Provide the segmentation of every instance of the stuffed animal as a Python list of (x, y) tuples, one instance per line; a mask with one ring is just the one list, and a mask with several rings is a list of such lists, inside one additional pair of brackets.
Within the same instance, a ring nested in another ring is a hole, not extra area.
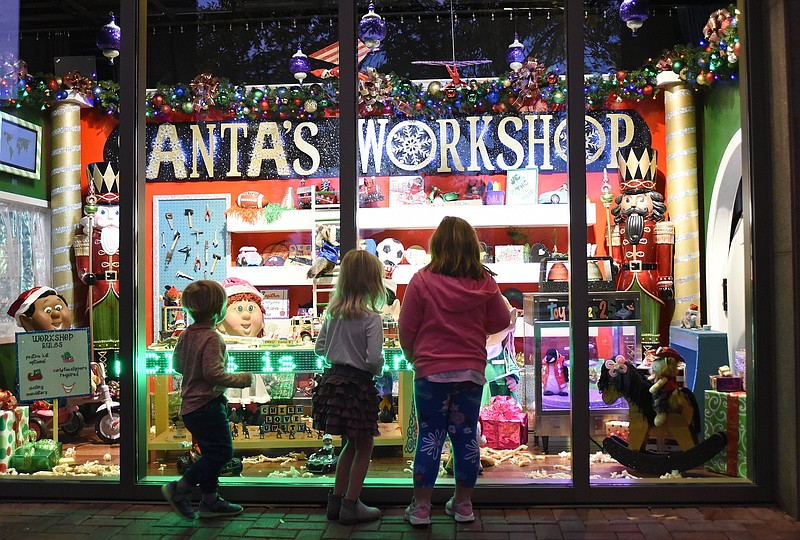
[(651, 365), (651, 375), (647, 378), (654, 382), (650, 389), (656, 414), (654, 426), (662, 426), (666, 420), (669, 409), (669, 399), (678, 388), (677, 378), (678, 366), (683, 360), (679, 353), (670, 347), (659, 347), (653, 355)]
[(698, 328), (699, 324), (699, 307), (695, 304), (690, 304), (684, 315), (681, 320), (681, 328), (694, 329)]
[(180, 302), (182, 294), (174, 285), (165, 285), (165, 292), (163, 296), (164, 304), (166, 306), (180, 306)]
[(318, 225), (315, 234), (315, 243), (317, 255), (313, 261), (310, 268), (307, 273), (307, 278), (314, 279), (325, 274), (331, 272), (338, 262), (339, 254), (339, 242), (336, 236), (336, 232), (331, 225)]
[(564, 366), (565, 359), (563, 355), (553, 347), (546, 351), (546, 355), (542, 360), (542, 377), (543, 395), (553, 395), (568, 396), (569, 369)]

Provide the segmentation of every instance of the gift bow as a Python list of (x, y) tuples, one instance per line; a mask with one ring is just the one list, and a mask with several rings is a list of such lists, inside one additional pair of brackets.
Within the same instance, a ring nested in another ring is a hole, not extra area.
[(525, 415), (521, 410), (520, 406), (513, 397), (507, 396), (494, 396), (489, 405), (485, 406), (481, 412), (481, 418), (484, 420), (516, 420), (521, 421)]
[(618, 356), (616, 359), (610, 359), (605, 361), (605, 366), (608, 370), (611, 377), (615, 377), (621, 373), (626, 373), (628, 368), (627, 366), (627, 362), (625, 359)]
[(92, 82), (86, 77), (81, 75), (79, 71), (70, 71), (63, 76), (63, 83), (66, 88), (88, 97), (92, 95)]
[(215, 104), (214, 99), (218, 93), (219, 79), (208, 72), (204, 72), (195, 77), (189, 84), (191, 90), (194, 97), (194, 108), (198, 111), (207, 107)]

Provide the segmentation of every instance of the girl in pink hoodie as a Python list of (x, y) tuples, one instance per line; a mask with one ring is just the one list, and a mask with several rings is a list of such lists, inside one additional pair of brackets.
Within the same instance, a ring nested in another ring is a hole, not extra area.
[(471, 499), (480, 464), (480, 454), (476, 434), (482, 389), (486, 382), (484, 372), (486, 364), (486, 336), (507, 328), (514, 313), (509, 311), (491, 271), (482, 266), (479, 240), (473, 228), (461, 218), (445, 217), (430, 240), (431, 262), (412, 277), (404, 295), (399, 321), (399, 340), (405, 356), (412, 364), (415, 372), (415, 404), (419, 431), (414, 462), (414, 498), (405, 513), (405, 519), (413, 525), (430, 525), (431, 496), (437, 475), (445, 437), (450, 437), (455, 464), (456, 490), (446, 505), (444, 511), (460, 522), (474, 521)]

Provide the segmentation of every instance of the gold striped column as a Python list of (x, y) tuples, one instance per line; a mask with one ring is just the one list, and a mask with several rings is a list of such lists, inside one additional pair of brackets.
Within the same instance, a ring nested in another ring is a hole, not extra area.
[(51, 236), (53, 275), (52, 287), (65, 298), (75, 317), (85, 309), (85, 301), (82, 297), (76, 307), (75, 302), (75, 276), (71, 251), (77, 227), (82, 214), (81, 179), (80, 106), (74, 103), (60, 102), (51, 113), (51, 190), (50, 197), (52, 212), (52, 229)]
[(662, 72), (657, 79), (659, 87), (665, 92), (666, 158), (667, 181), (666, 187), (669, 218), (675, 227), (674, 280), (675, 308), (672, 324), (676, 325), (691, 303), (700, 305), (700, 237), (696, 118), (693, 90), (673, 72)]

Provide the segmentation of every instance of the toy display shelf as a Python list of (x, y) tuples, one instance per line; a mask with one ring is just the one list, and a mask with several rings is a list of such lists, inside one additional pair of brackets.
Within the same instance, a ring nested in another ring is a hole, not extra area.
[[(187, 433), (185, 438), (176, 438), (176, 432), (170, 429), (169, 412), (169, 396), (172, 375), (177, 375), (172, 366), (172, 350), (150, 348), (145, 355), (146, 373), (152, 378), (151, 392), (148, 396), (147, 410), (154, 409), (154, 432), (148, 436), (147, 450), (151, 452), (151, 460), (157, 459), (152, 451), (185, 450), (183, 442), (191, 442), (191, 436)], [(325, 368), (323, 359), (315, 354), (313, 347), (305, 346), (290, 347), (246, 348), (229, 345), (228, 350), (230, 372), (272, 373), (301, 373), (320, 372)], [(406, 440), (411, 419), (413, 394), (413, 372), (398, 348), (384, 348), (385, 370), (398, 373), (398, 398), (397, 423), (378, 424), (382, 434), (374, 440), (377, 446), (402, 446), (406, 455), (410, 455), (410, 450), (414, 445)], [(250, 439), (246, 439), (240, 434), (234, 441), (234, 448), (238, 450), (313, 448), (318, 448), (321, 443), (317, 436), (309, 437), (304, 433), (297, 433), (292, 440), (285, 433), (280, 439), (273, 433), (266, 434), (262, 440), (259, 435), (258, 426), (249, 426)]]
[[(243, 279), (256, 286), (283, 286), (312, 285), (312, 280), (306, 277), (309, 266), (304, 265), (297, 265), (287, 264), (282, 266), (256, 266), (246, 267), (232, 266), (227, 269), (227, 276)], [(538, 283), (540, 271), (539, 263), (491, 263), (486, 266), (496, 273), (495, 280), (499, 283)], [(422, 265), (400, 264), (396, 268), (392, 278), (397, 284), (406, 285), (414, 274), (420, 269)], [(324, 283), (324, 276), (318, 283)]]
[[(409, 229), (435, 229), (445, 216), (455, 216), (463, 218), (475, 227), (512, 227), (569, 226), (569, 204), (538, 204), (536, 205), (486, 205), (404, 206), (384, 208), (360, 208), (357, 214), (359, 228), (366, 230)], [(227, 222), (227, 232), (232, 233), (251, 233), (311, 230), (314, 222), (313, 210), (288, 210), (272, 223), (260, 222), (253, 224), (229, 216)], [(586, 208), (587, 225), (594, 225), (596, 218), (595, 203), (587, 203)]]

